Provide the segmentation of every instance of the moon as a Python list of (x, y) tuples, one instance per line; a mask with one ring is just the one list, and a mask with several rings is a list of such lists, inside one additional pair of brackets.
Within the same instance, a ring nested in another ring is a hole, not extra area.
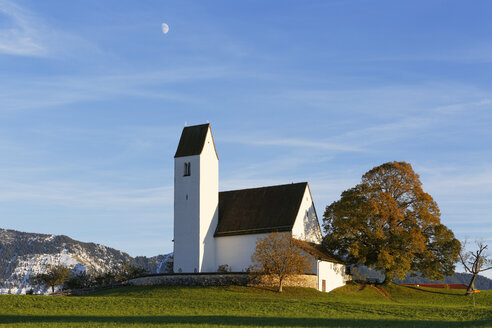
[(166, 23), (162, 23), (162, 30), (163, 34), (167, 34), (169, 30), (169, 27)]

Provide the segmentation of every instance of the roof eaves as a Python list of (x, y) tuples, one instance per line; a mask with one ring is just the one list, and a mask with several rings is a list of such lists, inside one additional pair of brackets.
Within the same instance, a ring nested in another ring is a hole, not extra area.
[(257, 229), (239, 230), (233, 231), (219, 232), (215, 231), (214, 237), (233, 236), (242, 235), (259, 234), (263, 234), (275, 232), (288, 232), (292, 231), (292, 226), (288, 225), (289, 226), (285, 226), (266, 228)]
[(242, 191), (253, 190), (257, 189), (255, 190), (270, 188), (282, 187), (290, 185), (298, 185), (303, 184), (307, 185), (309, 183), (305, 182), (298, 182), (294, 183), (295, 182), (291, 183), (276, 185), (272, 185), (260, 187), (242, 188), (244, 189), (228, 190), (218, 192), (220, 193), (225, 193)]

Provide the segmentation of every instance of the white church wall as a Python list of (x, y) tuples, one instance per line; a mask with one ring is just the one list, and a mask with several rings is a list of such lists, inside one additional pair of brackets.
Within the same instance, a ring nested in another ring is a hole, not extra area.
[(227, 264), (233, 272), (237, 272), (246, 271), (247, 268), (253, 264), (251, 258), (256, 248), (256, 243), (259, 238), (263, 238), (269, 234), (255, 234), (253, 235), (244, 235), (228, 236), (216, 237), (217, 257), (217, 266)]
[(345, 265), (331, 262), (323, 261), (318, 261), (317, 265), (318, 275), (318, 290), (323, 291), (323, 280), (325, 285), (325, 292), (328, 292), (334, 289), (345, 285)]
[(292, 234), (294, 238), (311, 242), (319, 244), (322, 240), (322, 236), (318, 220), (309, 188), (309, 186), (306, 186), (302, 201), (292, 230)]
[[(181, 157), (175, 158), (174, 187), (174, 272), (195, 272), (199, 267), (199, 234), (200, 230), (199, 225), (199, 187), (200, 155)], [(190, 176), (185, 176), (184, 163), (190, 163)]]
[(306, 273), (310, 273), (317, 274), (318, 270), (318, 263), (319, 261), (315, 258), (309, 254), (303, 251), (302, 253), (306, 256), (308, 260), (311, 265), (311, 269), (306, 271)]
[(200, 159), (200, 188), (200, 214), (200, 263), (199, 272), (215, 272), (217, 268), (216, 261), (216, 248), (214, 234), (218, 221), (218, 197), (219, 193), (218, 188), (219, 181), (218, 160), (210, 128), (209, 127)]

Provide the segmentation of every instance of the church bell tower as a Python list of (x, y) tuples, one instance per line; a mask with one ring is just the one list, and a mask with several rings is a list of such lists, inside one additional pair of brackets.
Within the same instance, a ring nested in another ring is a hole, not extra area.
[(215, 255), (216, 249), (213, 235), (217, 226), (218, 218), (218, 159), (211, 130), (209, 123), (201, 125), (190, 126), (183, 129), (177, 150), (174, 159), (174, 273), (213, 272), (217, 270)]

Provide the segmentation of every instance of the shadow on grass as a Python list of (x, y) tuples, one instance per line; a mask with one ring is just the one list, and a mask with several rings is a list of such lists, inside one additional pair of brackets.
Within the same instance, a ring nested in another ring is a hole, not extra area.
[(341, 319), (321, 318), (289, 318), (267, 317), (235, 316), (48, 316), (26, 315), (0, 315), (0, 324), (5, 323), (23, 323), (27, 324), (56, 323), (62, 324), (77, 323), (137, 324), (194, 324), (201, 325), (205, 324), (218, 325), (241, 326), (287, 327), (444, 327), (448, 328), (461, 327), (488, 327), (492, 324), (492, 320), (482, 320), (458, 322), (440, 321), (398, 320)]
[[(435, 290), (437, 291), (427, 289), (423, 289), (419, 287), (413, 286), (400, 286), (402, 287), (415, 290), (422, 292), (428, 293), (439, 294), (448, 296), (452, 296), (461, 297), (465, 296), (465, 293), (461, 294), (454, 293), (450, 293), (445, 291), (441, 291)], [(438, 288), (434, 288), (432, 289), (436, 289)], [(423, 287), (425, 287), (424, 285)], [(444, 290), (446, 290), (445, 288)]]

